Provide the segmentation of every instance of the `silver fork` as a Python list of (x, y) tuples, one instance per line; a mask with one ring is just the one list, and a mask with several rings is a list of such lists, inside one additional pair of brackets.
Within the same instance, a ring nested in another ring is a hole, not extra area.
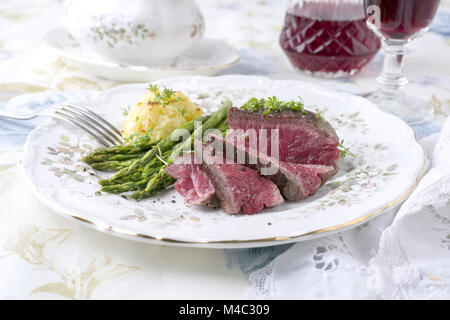
[(0, 117), (4, 117), (17, 120), (29, 120), (41, 116), (49, 116), (64, 121), (81, 129), (88, 133), (100, 143), (105, 146), (114, 146), (122, 143), (122, 134), (118, 129), (103, 118), (90, 110), (73, 104), (66, 104), (68, 105), (57, 106), (53, 106), (41, 112), (35, 113), (31, 115), (14, 115), (0, 111)]

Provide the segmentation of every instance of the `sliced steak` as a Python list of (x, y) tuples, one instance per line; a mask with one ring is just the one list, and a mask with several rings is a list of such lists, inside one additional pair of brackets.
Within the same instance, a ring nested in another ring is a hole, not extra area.
[(303, 199), (313, 194), (332, 176), (336, 173), (336, 167), (319, 165), (306, 165), (281, 162), (279, 164), (280, 168), (277, 174), (267, 177), (274, 181), (280, 189), (283, 195), (289, 200), (294, 201)]
[(258, 171), (262, 175), (273, 181), (279, 188), (284, 197), (288, 200), (294, 201), (303, 199), (313, 194), (330, 178), (337, 173), (337, 165), (329, 166), (309, 164), (300, 164), (283, 162), (263, 154), (259, 154), (254, 150), (236, 145), (234, 139), (224, 138), (218, 136), (213, 138), (215, 139), (215, 143), (219, 142), (223, 144), (228, 162), (245, 164), (247, 166)]
[[(228, 124), (230, 128), (234, 130), (241, 129), (245, 131), (249, 129), (255, 129), (258, 133), (259, 140), (259, 129), (266, 129), (268, 138), (268, 146), (266, 154), (271, 155), (270, 143), (273, 129), (278, 129), (279, 135), (279, 160), (290, 163), (311, 164), (315, 164), (333, 166), (338, 159), (340, 154), (338, 149), (339, 139), (336, 133), (330, 124), (318, 116), (314, 113), (307, 111), (305, 113), (292, 111), (274, 112), (265, 115), (263, 111), (258, 112), (254, 112), (233, 107), (228, 111)], [(258, 149), (262, 151), (258, 141)]]
[(167, 167), (166, 167), (165, 172), (177, 180), (175, 184), (176, 189), (184, 198), (188, 204), (199, 206), (200, 205), (208, 205), (213, 206), (218, 205), (218, 200), (215, 194), (215, 189), (212, 182), (204, 171), (201, 165), (194, 163), (194, 158), (192, 153), (186, 154), (179, 158)]
[(231, 214), (236, 214), (240, 212), (251, 215), (259, 212), (266, 207), (273, 207), (283, 203), (284, 201), (277, 186), (270, 180), (263, 177), (255, 170), (239, 164), (228, 164), (224, 163), (223, 155), (218, 156), (203, 157), (203, 168), (213, 182), (221, 206), (224, 211)]

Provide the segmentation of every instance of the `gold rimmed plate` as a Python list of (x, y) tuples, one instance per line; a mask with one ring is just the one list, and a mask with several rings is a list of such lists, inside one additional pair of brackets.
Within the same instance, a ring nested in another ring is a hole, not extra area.
[[(53, 119), (38, 127), (27, 139), (23, 164), (23, 172), (37, 197), (46, 205), (58, 213), (74, 219), (104, 232), (134, 240), (161, 244), (218, 248), (234, 248), (266, 246), (300, 241), (323, 236), (354, 227), (397, 206), (411, 193), (426, 165), (426, 159), (422, 147), (417, 143), (413, 130), (401, 120), (385, 113), (363, 98), (327, 90), (317, 86), (297, 81), (277, 81), (262, 77), (246, 76), (223, 76), (219, 77), (181, 77), (164, 80), (159, 84), (184, 92), (207, 112), (214, 111), (223, 99), (231, 99), (235, 105), (240, 105), (252, 96), (263, 97), (275, 95), (282, 99), (295, 99), (300, 95), (309, 109), (322, 112), (324, 116), (335, 128), (339, 136), (358, 158), (348, 156), (339, 162), (340, 171), (314, 195), (300, 202), (289, 202), (253, 216), (225, 214), (221, 209), (200, 208), (187, 205), (174, 189), (169, 190), (153, 198), (138, 202), (120, 196), (101, 193), (98, 180), (109, 176), (104, 173), (97, 172), (81, 162), (81, 157), (98, 146), (89, 136)], [(123, 122), (122, 108), (137, 102), (145, 92), (146, 85), (137, 84), (120, 86), (104, 92), (99, 98), (84, 103), (117, 125)]]

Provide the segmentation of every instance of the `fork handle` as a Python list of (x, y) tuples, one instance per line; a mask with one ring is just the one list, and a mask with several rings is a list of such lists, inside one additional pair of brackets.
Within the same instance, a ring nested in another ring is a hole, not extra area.
[(1, 117), (18, 120), (30, 120), (37, 117), (38, 116), (37, 114), (33, 115), (25, 115), (23, 116), (10, 114), (5, 112), (0, 112), (0, 117)]

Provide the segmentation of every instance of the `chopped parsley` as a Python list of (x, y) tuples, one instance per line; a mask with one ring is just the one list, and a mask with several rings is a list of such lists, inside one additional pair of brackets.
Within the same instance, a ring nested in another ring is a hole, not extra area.
[(277, 97), (273, 96), (272, 97), (259, 99), (254, 97), (251, 98), (240, 108), (255, 112), (260, 111), (264, 111), (264, 114), (268, 114), (271, 112), (281, 112), (285, 110), (296, 111), (301, 112), (305, 114), (306, 112), (304, 108), (304, 104), (303, 100), (299, 97), (299, 101), (280, 101)]
[(124, 116), (128, 116), (128, 114), (129, 114), (131, 110), (131, 106), (130, 105), (126, 108), (122, 108), (122, 113)]
[(187, 109), (185, 108), (180, 109), (178, 110), (181, 114), (183, 116), (187, 113)]
[(158, 87), (157, 85), (150, 84), (148, 89), (154, 93), (155, 99), (154, 97), (154, 102), (156, 102), (163, 105), (167, 105), (171, 102), (176, 101), (177, 102), (182, 100), (182, 97), (180, 96), (175, 97), (176, 91), (169, 89), (165, 88), (161, 91)]
[(316, 115), (317, 118), (323, 122), (324, 122), (326, 121), (322, 113), (323, 112), (317, 112)]

